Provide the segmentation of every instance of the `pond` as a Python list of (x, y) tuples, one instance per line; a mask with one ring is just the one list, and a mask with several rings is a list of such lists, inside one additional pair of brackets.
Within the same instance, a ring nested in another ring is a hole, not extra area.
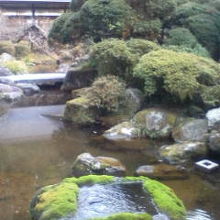
[[(88, 129), (80, 129), (71, 125), (63, 123), (59, 118), (47, 117), (44, 115), (53, 114), (58, 115), (63, 113), (64, 106), (46, 106), (42, 107), (32, 107), (11, 109), (8, 113), (0, 117), (0, 214), (1, 220), (30, 220), (29, 212), (28, 210), (30, 201), (38, 188), (50, 184), (54, 184), (71, 174), (71, 166), (76, 157), (83, 152), (89, 152), (95, 156), (110, 156), (121, 160), (126, 166), (128, 170), (127, 175), (133, 175), (137, 166), (154, 163), (156, 159), (156, 149), (163, 144), (147, 140), (122, 141), (118, 142), (111, 141), (104, 139), (101, 135), (102, 130), (95, 127)], [(162, 182), (173, 188), (176, 193), (184, 202), (189, 211), (188, 220), (216, 220), (220, 219), (220, 211), (219, 207), (220, 201), (220, 185), (218, 181), (212, 182), (202, 176), (192, 172), (187, 180), (174, 180), (164, 181)], [(128, 148), (143, 149), (138, 151), (125, 150)]]

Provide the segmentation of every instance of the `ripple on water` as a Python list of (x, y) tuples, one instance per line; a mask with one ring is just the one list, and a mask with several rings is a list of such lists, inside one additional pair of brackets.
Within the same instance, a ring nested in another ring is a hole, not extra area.
[(194, 209), (196, 210), (190, 211), (188, 212), (187, 217), (186, 219), (189, 220), (215, 220), (208, 214), (209, 213), (204, 210), (198, 209)]
[(84, 220), (92, 218), (108, 216), (114, 214), (124, 212), (138, 213), (142, 213), (147, 212), (153, 215), (157, 213), (154, 204), (150, 198), (148, 193), (143, 190), (143, 186), (141, 182), (135, 182), (137, 183), (131, 182), (133, 183), (116, 183), (108, 184), (104, 185), (96, 184), (92, 186), (85, 186), (80, 188), (78, 203), (78, 209), (75, 215), (66, 219), (71, 220)]

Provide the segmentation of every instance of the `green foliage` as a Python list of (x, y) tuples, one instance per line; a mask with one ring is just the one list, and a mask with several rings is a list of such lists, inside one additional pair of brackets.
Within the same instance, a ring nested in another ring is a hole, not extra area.
[(186, 25), (196, 37), (201, 44), (205, 47), (207, 48), (207, 49), (213, 57), (219, 57), (220, 43), (220, 30), (216, 22), (220, 22), (220, 14), (217, 18), (207, 14), (200, 14), (188, 18), (186, 21)]
[(7, 53), (11, 55), (15, 55), (15, 48), (14, 44), (10, 41), (0, 41), (0, 54), (5, 53)]
[(141, 20), (137, 22), (134, 24), (132, 36), (135, 37), (141, 37), (146, 38), (150, 40), (154, 40), (159, 38), (162, 30), (162, 24), (160, 20), (158, 19), (154, 19), (156, 20)]
[(18, 57), (23, 57), (29, 54), (30, 52), (31, 54), (31, 47), (29, 43), (30, 42), (24, 41), (20, 41), (19, 43), (15, 45), (15, 56)]
[(89, 102), (101, 109), (105, 110), (109, 112), (116, 112), (118, 111), (120, 106), (123, 102), (125, 97), (125, 84), (121, 81), (115, 76), (109, 75), (101, 77), (100, 77), (95, 80), (92, 85), (88, 92), (87, 90), (85, 95), (84, 93), (85, 97), (91, 101)]
[(97, 68), (99, 75), (107, 75), (109, 74), (116, 75), (124, 79), (128, 78), (134, 63), (134, 56), (129, 50), (127, 46), (125, 41), (121, 40), (113, 39), (109, 39), (96, 44), (92, 47), (91, 60), (91, 61), (96, 69)]
[(171, 21), (170, 20), (171, 25), (180, 25), (185, 27), (189, 29), (196, 38), (201, 45), (207, 49), (214, 59), (219, 59), (220, 53), (219, 54), (220, 48), (220, 24), (219, 26), (220, 20), (220, 13), (211, 3), (212, 1), (201, 4), (201, 2), (191, 2), (183, 4), (178, 7), (176, 11), (173, 15)]
[[(199, 44), (196, 38), (188, 29), (179, 27), (177, 28), (171, 29), (168, 33), (168, 37), (165, 39), (164, 44), (169, 46), (168, 47), (168, 48), (178, 52), (184, 52), (193, 53), (199, 56), (210, 57), (209, 52), (203, 47)], [(170, 48), (170, 45), (175, 45), (175, 47), (171, 46)]]
[(72, 11), (78, 11), (85, 2), (87, 0), (71, 0), (70, 7)]
[(86, 33), (97, 38), (101, 38), (105, 36), (110, 37), (114, 36), (119, 37), (123, 36), (123, 32), (128, 30), (132, 23), (133, 17), (133, 12), (130, 6), (123, 0), (106, 0), (102, 1), (98, 0), (89, 0), (81, 7), (80, 14), (80, 18), (84, 29)]
[(201, 95), (201, 99), (202, 97), (203, 102), (206, 106), (211, 107), (219, 106), (220, 104), (220, 85), (215, 86), (205, 87), (202, 90)]
[(172, 12), (176, 9), (176, 1), (174, 0), (145, 0), (145, 13), (148, 18), (161, 18), (159, 19), (164, 20), (165, 18), (170, 16)]
[(131, 74), (134, 66), (142, 55), (147, 53), (152, 50), (156, 50), (160, 48), (156, 43), (150, 41), (139, 39), (132, 39), (126, 42), (126, 41), (114, 39), (108, 39), (96, 44), (92, 47), (91, 62), (98, 71), (99, 75), (110, 75), (108, 74), (116, 75), (125, 80), (129, 81), (133, 78)]
[(48, 39), (53, 39), (57, 41), (63, 42), (63, 32), (62, 34), (63, 27), (66, 21), (71, 15), (73, 13), (65, 13), (60, 16), (61, 17), (56, 18), (51, 29), (50, 29), (48, 37), (50, 38)]
[(12, 73), (17, 74), (23, 74), (28, 72), (27, 66), (26, 66), (25, 62), (16, 60), (10, 60), (12, 61), (8, 61), (4, 63), (3, 62), (3, 66), (9, 69)]
[(150, 52), (154, 50), (159, 50), (160, 48), (161, 47), (157, 44), (151, 41), (141, 39), (133, 38), (126, 42), (127, 47), (128, 47), (131, 54), (135, 54), (136, 57), (139, 57)]
[(153, 51), (143, 56), (140, 61), (137, 65), (134, 70), (134, 76), (144, 80), (145, 84), (145, 92), (147, 96), (150, 96), (157, 93), (163, 89), (168, 93), (179, 100), (183, 101), (188, 99), (193, 100), (196, 94), (200, 94), (201, 86), (206, 85), (208, 86), (219, 83), (219, 76), (220, 68), (218, 64), (211, 60), (193, 55), (193, 54), (182, 53), (178, 53), (173, 51), (161, 49), (163, 50)]

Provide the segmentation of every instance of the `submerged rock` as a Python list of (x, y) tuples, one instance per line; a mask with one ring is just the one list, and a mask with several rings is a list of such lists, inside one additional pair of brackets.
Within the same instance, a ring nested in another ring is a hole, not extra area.
[(67, 102), (64, 114), (64, 120), (72, 122), (76, 124), (83, 125), (87, 125), (93, 123), (95, 123), (97, 118), (98, 118), (98, 111), (96, 107), (92, 104), (90, 103), (89, 99), (88, 99), (84, 97), (81, 97), (74, 99)]
[(213, 130), (210, 135), (209, 138), (209, 147), (212, 151), (217, 153), (220, 154), (220, 132), (218, 131)]
[(114, 126), (108, 130), (104, 132), (103, 136), (108, 139), (113, 140), (124, 140), (133, 138), (137, 137), (136, 128), (134, 128), (131, 122), (123, 122), (119, 124), (115, 126)]
[(177, 114), (162, 109), (150, 108), (151, 109), (146, 109), (139, 112), (135, 115), (132, 121), (133, 126), (139, 129), (139, 136), (148, 136), (152, 138), (166, 138), (170, 137), (173, 128), (176, 122), (177, 116)]
[(188, 177), (186, 170), (182, 167), (178, 166), (174, 166), (166, 164), (158, 164), (154, 165), (144, 165), (137, 168), (136, 173), (139, 176), (146, 176), (150, 178), (162, 180), (179, 179), (184, 179)]
[(74, 163), (72, 167), (72, 174), (77, 177), (92, 174), (107, 175), (120, 176), (124, 176), (126, 171), (126, 169), (124, 165), (118, 160), (114, 158), (110, 157), (94, 157), (89, 153), (83, 153), (78, 156)]
[(193, 159), (200, 158), (206, 156), (208, 152), (208, 149), (205, 143), (203, 142), (184, 142), (184, 143), (169, 145), (162, 146), (159, 150), (160, 157), (166, 161), (167, 161), (172, 164), (177, 164), (185, 162), (188, 160)]
[[(82, 208), (78, 202), (77, 198), (81, 196), (81, 188), (87, 186), (88, 188), (96, 185), (93, 184), (102, 184), (103, 187), (110, 185), (114, 192), (114, 185), (118, 186), (126, 184), (142, 184), (142, 188), (146, 193), (142, 195), (145, 196), (147, 201), (152, 201), (156, 208), (157, 213), (153, 214), (153, 215), (161, 213), (168, 216), (172, 220), (184, 220), (186, 215), (186, 210), (182, 202), (175, 194), (172, 189), (157, 181), (144, 177), (135, 177), (115, 178), (111, 176), (100, 176), (90, 175), (77, 178), (70, 178), (64, 179), (61, 183), (41, 188), (36, 194), (31, 201), (30, 210), (31, 216), (33, 220), (46, 220), (50, 219), (57, 220), (61, 218), (65, 219), (76, 215), (78, 209)], [(89, 210), (89, 207), (82, 206), (87, 212), (93, 212), (94, 217), (90, 214), (90, 219), (111, 220), (109, 219), (130, 219), (139, 220), (143, 219), (148, 220), (152, 220), (152, 214), (147, 212), (143, 213), (134, 213), (130, 212), (124, 213), (123, 209), (120, 213), (108, 213), (108, 216), (101, 215), (100, 218), (96, 215), (95, 216), (96, 210)], [(106, 201), (108, 201), (108, 196), (105, 196), (100, 187), (97, 199), (96, 199), (90, 195), (86, 194), (85, 200), (88, 200), (88, 204), (92, 205), (94, 202), (100, 204), (99, 207)], [(120, 199), (126, 199), (126, 195), (126, 191), (120, 191), (120, 193), (125, 193)]]
[(172, 132), (172, 136), (176, 142), (193, 141), (206, 141), (208, 137), (208, 121), (204, 119), (200, 119), (186, 118), (188, 119), (183, 119), (183, 121), (178, 124), (173, 130)]

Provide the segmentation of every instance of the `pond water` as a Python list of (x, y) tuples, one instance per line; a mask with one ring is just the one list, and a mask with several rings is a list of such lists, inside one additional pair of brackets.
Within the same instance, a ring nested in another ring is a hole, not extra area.
[[(156, 149), (163, 144), (145, 140), (123, 141), (117, 142), (105, 140), (100, 134), (102, 132), (96, 128), (86, 129), (80, 129), (64, 123), (56, 118), (42, 116), (52, 113), (57, 115), (62, 114), (65, 106), (48, 106), (44, 107), (33, 107), (12, 109), (6, 114), (0, 118), (0, 220), (30, 220), (28, 209), (30, 201), (36, 190), (45, 185), (57, 183), (62, 179), (70, 175), (71, 171), (71, 166), (78, 154), (85, 152), (89, 152), (95, 156), (110, 156), (119, 159), (126, 165), (128, 170), (127, 174), (132, 175), (137, 167), (141, 165), (150, 164), (155, 162), (156, 154)], [(189, 212), (188, 220), (216, 220), (220, 219), (220, 211), (219, 207), (220, 201), (220, 185), (218, 181), (213, 182), (209, 180), (212, 176), (208, 179), (193, 172), (192, 172), (189, 178), (185, 180), (162, 181), (166, 184), (173, 188), (176, 193), (184, 202)], [(140, 151), (125, 150), (125, 148), (134, 149), (143, 149)]]

